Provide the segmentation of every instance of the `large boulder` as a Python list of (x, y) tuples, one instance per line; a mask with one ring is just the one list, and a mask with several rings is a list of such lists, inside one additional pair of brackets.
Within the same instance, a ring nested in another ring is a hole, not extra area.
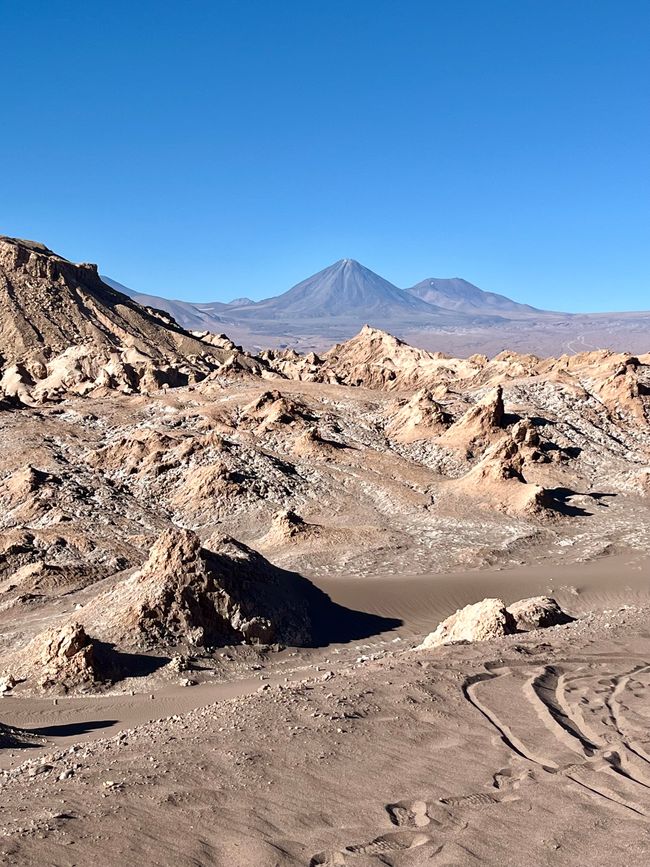
[(563, 610), (553, 598), (545, 596), (539, 596), (521, 600), (508, 606), (507, 612), (514, 618), (518, 630), (523, 631), (539, 628), (544, 628), (569, 623), (574, 619)]
[(457, 642), (473, 642), (502, 637), (516, 632), (516, 626), (515, 621), (502, 600), (497, 598), (488, 598), (460, 609), (438, 625), (435, 631), (427, 636), (417, 649), (426, 649)]

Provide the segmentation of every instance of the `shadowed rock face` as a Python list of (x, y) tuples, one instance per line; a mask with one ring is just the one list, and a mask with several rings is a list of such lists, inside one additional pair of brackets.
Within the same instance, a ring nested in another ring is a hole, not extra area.
[(307, 603), (294, 586), (260, 556), (229, 538), (219, 539), (216, 552), (202, 547), (198, 536), (189, 530), (169, 529), (162, 534), (152, 548), (148, 559), (140, 570), (123, 584), (116, 587), (99, 605), (111, 606), (109, 639), (126, 642), (132, 634), (143, 645), (174, 644), (186, 639), (193, 645), (210, 646), (247, 642), (307, 644), (311, 637), (311, 624)]

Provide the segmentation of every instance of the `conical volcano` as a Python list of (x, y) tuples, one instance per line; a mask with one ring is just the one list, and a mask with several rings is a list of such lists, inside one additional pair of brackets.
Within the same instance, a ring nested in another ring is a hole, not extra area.
[(249, 306), (237, 312), (241, 319), (247, 316), (278, 319), (318, 319), (324, 317), (346, 317), (364, 320), (377, 316), (384, 318), (408, 315), (416, 316), (420, 313), (432, 314), (438, 312), (437, 308), (399, 288), (353, 259), (342, 259), (296, 285), (283, 294)]

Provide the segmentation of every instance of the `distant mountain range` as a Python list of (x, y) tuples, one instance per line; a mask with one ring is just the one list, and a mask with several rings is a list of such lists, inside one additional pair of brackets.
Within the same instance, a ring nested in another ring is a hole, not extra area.
[(459, 355), (480, 352), (491, 354), (507, 348), (546, 354), (600, 347), (625, 348), (635, 352), (646, 351), (650, 345), (650, 314), (574, 314), (549, 311), (520, 303), (500, 294), (485, 291), (461, 278), (428, 278), (409, 288), (399, 288), (353, 259), (342, 259), (297, 284), (282, 294), (258, 301), (240, 297), (228, 303), (218, 301), (206, 303), (181, 301), (140, 293), (108, 277), (102, 278), (107, 284), (144, 305), (165, 311), (187, 330), (223, 332), (252, 349), (268, 346), (292, 346), (301, 350), (322, 350), (333, 342), (350, 338), (366, 323), (389, 331), (423, 348), (444, 350)]
[(173, 300), (137, 292), (108, 277), (102, 277), (112, 287), (128, 294), (139, 303), (167, 311), (184, 327), (196, 329), (240, 320), (251, 323), (269, 320), (286, 322), (343, 319), (351, 319), (361, 324), (377, 318), (383, 322), (401, 323), (405, 318), (423, 322), (432, 317), (436, 323), (457, 324), (469, 316), (473, 323), (477, 316), (504, 316), (508, 318), (545, 314), (545, 312), (494, 293), (484, 291), (460, 278), (429, 278), (407, 289), (399, 288), (353, 259), (342, 259), (302, 281), (282, 294), (256, 302), (246, 298), (238, 298), (228, 303), (222, 302), (198, 303)]

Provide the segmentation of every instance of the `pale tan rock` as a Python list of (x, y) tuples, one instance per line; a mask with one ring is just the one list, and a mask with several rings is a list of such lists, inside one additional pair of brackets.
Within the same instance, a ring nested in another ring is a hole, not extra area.
[(525, 462), (525, 456), (521, 446), (510, 436), (506, 435), (487, 450), (480, 461), (462, 477), (447, 484), (447, 492), (456, 496), (461, 495), (472, 499), (483, 507), (492, 508), (512, 514), (546, 515), (553, 504), (550, 497), (543, 486), (527, 482), (523, 474)]
[(514, 633), (516, 629), (515, 621), (502, 600), (497, 598), (491, 598), (463, 607), (439, 624), (435, 631), (429, 634), (416, 649), (427, 649), (456, 642), (473, 642), (502, 637)]
[(271, 546), (285, 543), (304, 535), (310, 535), (310, 530), (319, 529), (309, 525), (297, 514), (288, 508), (279, 512), (274, 516), (273, 521), (268, 533), (263, 539), (263, 544)]
[(65, 690), (85, 684), (92, 684), (97, 678), (93, 643), (80, 623), (72, 622), (59, 629), (52, 629), (37, 637), (25, 650), (24, 657), (39, 685), (43, 688), (59, 687)]
[(487, 394), (473, 406), (468, 409), (463, 416), (453, 423), (440, 438), (440, 443), (457, 450), (471, 454), (478, 450), (482, 450), (502, 437), (503, 433), (505, 415), (502, 386), (498, 385), (494, 391)]
[(294, 399), (277, 391), (277, 390), (264, 392), (242, 408), (238, 420), (238, 427), (250, 427), (261, 433), (281, 427), (304, 427), (305, 423), (311, 420), (306, 407)]
[(421, 388), (407, 401), (399, 401), (390, 414), (388, 423), (386, 427), (386, 434), (391, 438), (397, 441), (406, 443), (438, 436), (448, 428), (452, 420), (450, 414), (446, 412), (441, 404), (435, 400), (431, 391), (426, 388)]

